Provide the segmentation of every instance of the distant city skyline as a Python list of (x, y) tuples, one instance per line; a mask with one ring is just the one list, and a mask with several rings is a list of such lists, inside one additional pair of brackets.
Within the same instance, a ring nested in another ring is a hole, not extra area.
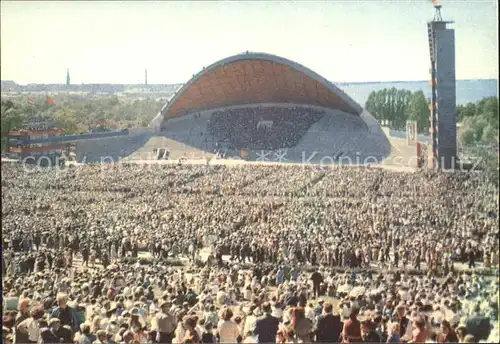
[[(95, 85), (121, 85), (144, 86), (167, 85), (182, 85), (189, 80), (184, 81), (186, 82), (170, 83), (153, 83), (147, 82), (147, 84), (143, 81), (144, 82), (130, 83), (116, 83), (108, 82), (96, 83), (92, 82), (84, 83), (72, 83), (68, 86)], [(334, 80), (328, 80), (331, 82), (342, 84), (388, 84), (411, 83), (428, 82), (428, 80), (397, 80), (375, 81), (357, 81), (353, 82), (347, 81), (341, 81), (337, 82)], [(64, 82), (57, 82), (49, 83), (45, 82), (33, 83), (19, 83), (14, 80), (2, 79), (1, 82), (13, 82), (19, 86), (36, 85), (68, 85)], [(472, 81), (477, 80), (482, 81), (495, 80), (499, 81), (498, 77), (496, 78), (485, 78), (463, 79), (455, 79), (458, 81)]]
[[(1, 79), (23, 84), (33, 83), (64, 84), (67, 67), (71, 74), (71, 84), (144, 84), (146, 68), (148, 84), (180, 84), (186, 82), (203, 68), (223, 58), (247, 51), (264, 52), (277, 55), (298, 62), (334, 82), (376, 82), (429, 80), (429, 60), (426, 23), (434, 17), (432, 1), (351, 1), (313, 1), (291, 2), (268, 1), (214, 2), (56, 2), (1, 1)], [(498, 79), (498, 25), (497, 4), (496, 0), (456, 1), (443, 1), (443, 19), (455, 21), (457, 79)]]

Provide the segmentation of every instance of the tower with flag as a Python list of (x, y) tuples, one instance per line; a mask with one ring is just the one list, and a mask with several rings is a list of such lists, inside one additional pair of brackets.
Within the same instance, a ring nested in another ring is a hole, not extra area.
[(427, 23), (430, 58), (431, 97), (430, 112), (430, 132), (432, 139), (432, 146), (433, 162), (434, 168), (454, 169), (457, 157), (457, 150), (456, 125), (457, 121), (456, 110), (456, 83), (455, 60), (455, 34), (454, 29), (449, 28), (448, 25), (454, 23), (451, 21), (443, 21), (441, 14), (442, 7), (437, 1), (433, 1), (435, 11), (435, 15), (433, 20)]

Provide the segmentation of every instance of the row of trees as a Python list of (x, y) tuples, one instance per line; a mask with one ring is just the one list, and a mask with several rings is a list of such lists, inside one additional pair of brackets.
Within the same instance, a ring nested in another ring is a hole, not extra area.
[[(460, 127), (457, 139), (462, 150), (460, 155), (468, 158), (475, 157), (481, 158), (481, 164), (486, 170), (490, 180), (498, 185), (498, 160), (499, 138), (499, 124), (498, 97), (488, 97), (477, 102), (457, 106), (457, 121)], [(413, 92), (402, 89), (391, 88), (371, 92), (366, 102), (365, 107), (382, 125), (386, 125), (395, 130), (405, 130), (406, 120), (413, 120), (417, 121), (418, 132), (428, 135), (430, 110), (429, 109), (429, 101), (422, 91)]]
[(427, 134), (429, 129), (429, 104), (422, 90), (414, 92), (408, 90), (392, 88), (371, 92), (365, 104), (365, 108), (382, 124), (396, 130), (405, 130), (407, 120), (416, 120), (418, 132)]
[(463, 145), (483, 145), (498, 146), (499, 142), (499, 120), (498, 97), (487, 97), (475, 103), (469, 103), (465, 105), (457, 105), (457, 111), (458, 119), (461, 125), (459, 139)]
[(2, 98), (1, 105), (1, 132), (2, 152), (6, 147), (8, 131), (21, 128), (24, 121), (35, 115), (42, 117), (56, 126), (63, 129), (68, 133), (73, 134), (87, 132), (103, 126), (112, 130), (136, 127), (146, 127), (158, 112), (167, 100), (150, 98), (136, 99), (122, 99), (115, 96), (101, 96), (97, 98), (87, 98), (75, 95), (64, 94), (54, 98), (56, 104), (48, 106), (45, 102), (45, 97), (41, 98), (33, 97), (34, 104), (29, 104), (25, 96)]
[[(428, 134), (430, 125), (429, 118), (430, 114), (429, 105), (429, 101), (425, 96), (423, 91), (412, 92), (408, 90), (392, 88), (371, 92), (365, 104), (365, 108), (382, 124), (396, 130), (405, 130), (407, 120), (416, 120), (419, 133)], [(498, 101), (498, 97), (489, 97), (483, 99), (476, 103), (471, 103), (457, 106), (457, 119), (461, 126), (459, 140), (464, 145), (494, 145), (498, 146), (499, 124)]]
[(457, 114), (461, 125), (459, 133), (459, 142), (462, 148), (462, 155), (468, 157), (477, 157), (481, 159), (481, 165), (485, 170), (489, 180), (498, 186), (499, 182), (499, 158), (498, 154), (499, 144), (499, 126), (498, 97), (488, 97), (477, 102), (457, 106)]

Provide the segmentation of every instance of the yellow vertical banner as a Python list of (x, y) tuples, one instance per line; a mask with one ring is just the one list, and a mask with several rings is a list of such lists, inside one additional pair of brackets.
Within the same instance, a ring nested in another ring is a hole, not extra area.
[(417, 127), (417, 122), (415, 121), (407, 121), (407, 144), (410, 145), (414, 145), (417, 141), (417, 134), (418, 136)]

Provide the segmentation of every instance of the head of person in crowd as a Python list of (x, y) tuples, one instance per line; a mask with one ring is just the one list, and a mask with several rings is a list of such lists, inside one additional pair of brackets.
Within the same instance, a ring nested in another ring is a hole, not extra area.
[(349, 317), (349, 319), (352, 319), (357, 320), (357, 318), (359, 314), (360, 310), (359, 307), (353, 306), (352, 306), (350, 310)]
[(29, 313), (29, 308), (31, 304), (31, 303), (30, 299), (26, 298), (23, 298), (19, 300), (18, 309), (20, 314), (23, 315), (27, 316)]
[(405, 305), (398, 305), (396, 309), (397, 320), (398, 319), (400, 320), (405, 317), (407, 309)]
[(221, 315), (222, 315), (222, 320), (227, 321), (231, 321), (231, 320), (233, 317), (233, 312), (230, 307), (225, 307), (227, 308), (224, 308)]
[(67, 307), (69, 298), (68, 299), (68, 295), (64, 293), (59, 293), (56, 298), (57, 303), (58, 307), (64, 310)]
[(262, 313), (266, 315), (271, 315), (272, 311), (272, 308), (270, 303), (268, 302), (264, 302), (261, 306)]
[(326, 314), (332, 314), (333, 312), (333, 305), (329, 302), (325, 302), (323, 305), (323, 312)]
[(33, 319), (37, 321), (45, 316), (45, 310), (43, 306), (42, 305), (39, 305), (35, 306), (31, 309), (30, 314)]

